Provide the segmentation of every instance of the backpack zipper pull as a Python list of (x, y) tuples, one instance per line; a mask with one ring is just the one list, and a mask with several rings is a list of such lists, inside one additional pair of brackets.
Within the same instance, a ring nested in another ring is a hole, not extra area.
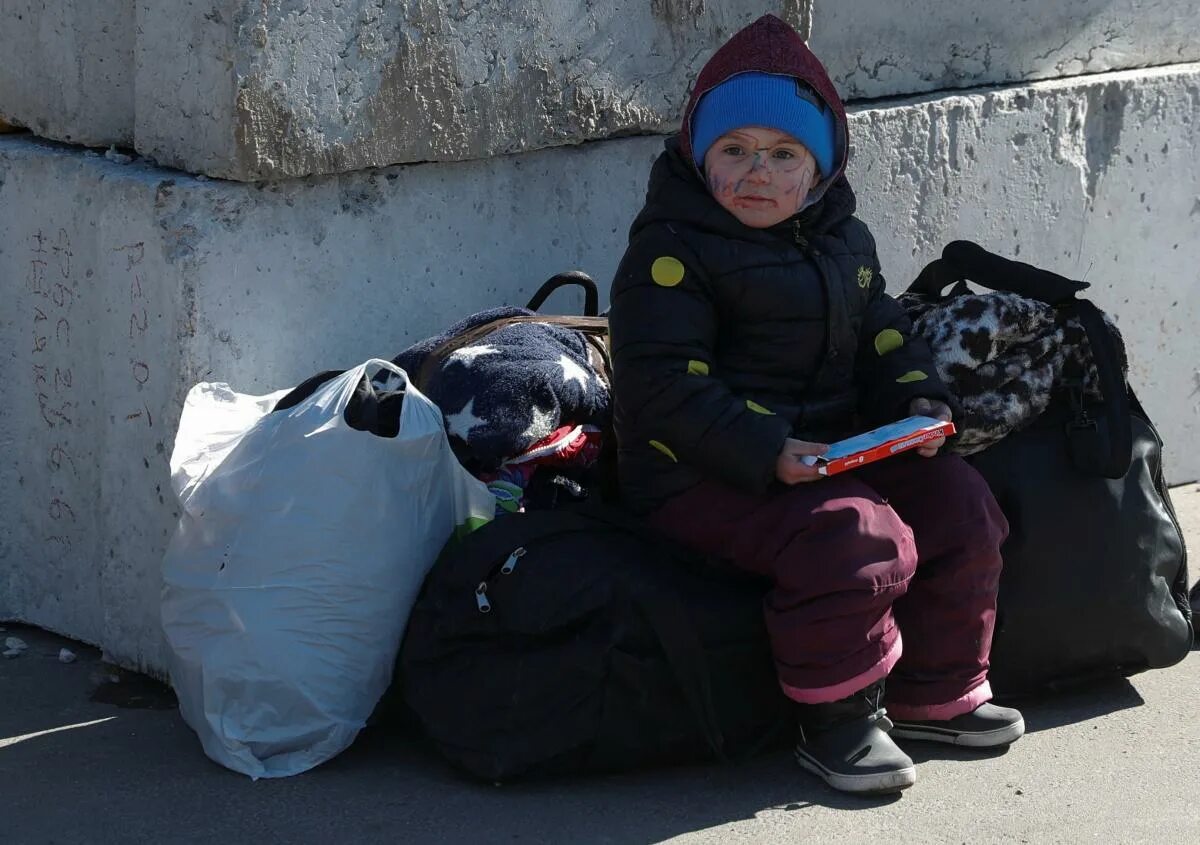
[(519, 559), (527, 553), (525, 547), (519, 547), (512, 552), (500, 569), (500, 573), (507, 575), (512, 573), (516, 566)]
[(487, 588), (487, 584), (485, 580), (479, 584), (475, 591), (475, 597), (479, 612), (485, 614), (491, 612), (491, 605), (486, 596)]

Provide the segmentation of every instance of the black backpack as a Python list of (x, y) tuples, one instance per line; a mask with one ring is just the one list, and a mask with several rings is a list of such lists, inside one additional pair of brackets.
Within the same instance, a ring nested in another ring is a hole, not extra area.
[(424, 732), (447, 759), (473, 775), (495, 781), (527, 775), (606, 771), (649, 765), (746, 756), (790, 739), (791, 711), (777, 683), (761, 609), (767, 586), (762, 580), (722, 568), (662, 540), (618, 510), (591, 504), (503, 516), (447, 547), (431, 571), (410, 618), (400, 657), (402, 696)]
[[(1012, 528), (1002, 551), (1004, 557), (989, 678), (998, 696), (1027, 694), (1067, 687), (1096, 678), (1128, 675), (1177, 663), (1187, 655), (1192, 643), (1185, 542), (1162, 474), (1162, 439), (1123, 377), (1120, 352), (1097, 307), (1075, 295), (1088, 285), (991, 254), (971, 242), (948, 244), (941, 259), (928, 266), (909, 291), (936, 298), (946, 286), (968, 279), (985, 287), (1039, 299), (1055, 307), (1060, 320), (1077, 319), (1084, 327), (1105, 400), (1089, 401), (1078, 386), (1056, 392), (1047, 408), (1033, 423), (968, 458), (989, 484)], [(959, 285), (949, 296), (970, 291)]]

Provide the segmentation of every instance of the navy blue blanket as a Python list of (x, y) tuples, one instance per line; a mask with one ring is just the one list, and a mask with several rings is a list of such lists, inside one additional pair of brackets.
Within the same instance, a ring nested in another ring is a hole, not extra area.
[[(587, 341), (581, 332), (534, 322), (513, 324), (494, 331), (472, 345), (455, 350), (421, 389), (442, 410), (452, 445), (465, 446), (472, 471), (493, 470), (565, 424), (607, 426), (610, 414), (609, 389), (590, 364)], [(473, 314), (438, 335), (416, 343), (393, 360), (414, 378), (430, 353), (445, 341), (482, 324), (502, 317), (533, 314), (528, 309), (504, 307)]]

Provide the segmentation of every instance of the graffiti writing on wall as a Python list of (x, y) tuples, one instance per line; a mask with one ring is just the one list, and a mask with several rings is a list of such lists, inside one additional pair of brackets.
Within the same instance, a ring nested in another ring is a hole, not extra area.
[[(143, 289), (143, 278), (141, 265), (145, 257), (144, 242), (113, 247), (113, 251), (125, 257), (125, 276), (129, 293), (129, 310), (128, 338), (130, 342), (129, 375), (139, 395), (142, 388), (151, 380), (151, 368), (144, 358), (150, 357), (145, 354), (145, 336), (152, 323), (147, 306), (147, 297)], [(143, 401), (140, 408), (131, 409), (126, 415), (126, 421), (144, 423), (152, 429), (155, 421), (147, 403)]]
[(45, 463), (49, 471), (49, 481), (44, 503), (45, 512), (49, 519), (49, 532), (42, 538), (47, 547), (58, 550), (60, 556), (70, 551), (79, 518), (67, 492), (80, 476), (78, 462), (71, 450), (79, 405), (74, 377), (71, 322), (79, 293), (73, 279), (71, 240), (64, 228), (50, 236), (40, 229), (32, 235), (26, 280), (31, 299), (31, 357), (33, 392), (39, 416), (51, 435), (46, 441)]

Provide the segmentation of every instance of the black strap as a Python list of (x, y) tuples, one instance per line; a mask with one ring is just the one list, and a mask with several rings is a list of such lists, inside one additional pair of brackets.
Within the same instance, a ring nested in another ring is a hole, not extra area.
[(933, 298), (941, 298), (946, 287), (961, 281), (957, 276), (951, 264), (942, 258), (938, 258), (926, 265), (917, 277), (905, 291), (909, 294), (917, 294)]
[(343, 374), (346, 369), (325, 371), (311, 377), (300, 384), (278, 401), (271, 412), (287, 410), (298, 405), (313, 394), (324, 384), (328, 381)]
[(584, 316), (597, 316), (599, 312), (598, 306), (599, 298), (597, 286), (590, 276), (581, 271), (576, 270), (556, 274), (546, 281), (532, 297), (526, 307), (533, 311), (538, 311), (549, 295), (559, 288), (564, 286), (577, 285), (583, 288), (585, 293)]
[[(664, 588), (654, 591), (651, 595), (636, 594), (635, 603), (654, 630), (678, 684), (699, 727), (716, 758), (724, 762), (729, 760), (713, 699), (711, 678), (703, 646), (699, 640), (678, 597)], [(662, 557), (674, 559), (681, 551), (644, 522), (618, 509), (609, 507), (584, 505), (575, 513), (586, 519), (632, 535), (656, 548)]]
[(941, 258), (927, 265), (908, 289), (908, 293), (940, 298), (944, 289), (950, 285), (967, 280), (996, 291), (1006, 291), (1053, 305), (1061, 304), (1070, 300), (1079, 292), (1090, 287), (1086, 282), (1071, 280), (1052, 272), (991, 253), (974, 242), (959, 240), (946, 245)]
[(1102, 397), (1103, 414), (1099, 420), (1091, 419), (1079, 401), (1076, 419), (1068, 424), (1068, 440), (1073, 461), (1078, 468), (1089, 473), (1110, 478), (1123, 478), (1128, 471), (1132, 458), (1133, 440), (1129, 394), (1122, 369), (1120, 352), (1099, 308), (1088, 300), (1073, 300), (1061, 308), (1061, 317), (1078, 319), (1086, 333), (1098, 376)]
[(677, 597), (663, 589), (648, 596), (635, 592), (635, 604), (653, 628), (685, 699), (706, 741), (718, 760), (727, 761), (723, 736), (720, 730), (712, 694), (712, 685), (704, 650)]

